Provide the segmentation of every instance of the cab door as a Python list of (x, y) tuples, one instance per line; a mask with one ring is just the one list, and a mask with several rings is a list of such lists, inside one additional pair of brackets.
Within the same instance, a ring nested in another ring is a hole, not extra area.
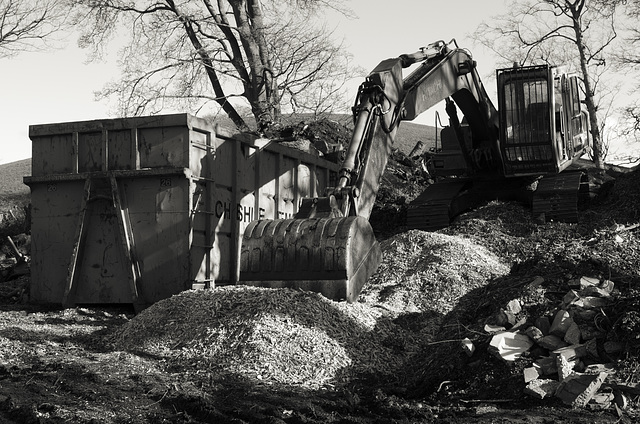
[(566, 115), (566, 121), (568, 125), (566, 127), (567, 152), (569, 158), (578, 157), (587, 151), (590, 146), (588, 128), (589, 130), (588, 116), (587, 112), (583, 109), (581, 101), (579, 81), (577, 76), (573, 75), (563, 75), (563, 95), (564, 111)]

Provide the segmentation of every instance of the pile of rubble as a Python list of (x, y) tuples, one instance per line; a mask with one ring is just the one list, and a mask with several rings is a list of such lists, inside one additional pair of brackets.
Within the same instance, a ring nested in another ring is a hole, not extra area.
[[(635, 387), (616, 384), (613, 358), (624, 350), (624, 344), (607, 337), (612, 324), (604, 310), (612, 305), (615, 286), (612, 281), (586, 277), (569, 281), (570, 289), (564, 296), (557, 308), (547, 315), (537, 317), (531, 326), (532, 319), (518, 319), (522, 311), (522, 302), (517, 299), (510, 301), (494, 318), (495, 325), (485, 325), (485, 331), (492, 334), (489, 351), (506, 362), (527, 361), (523, 373), (526, 394), (541, 399), (555, 396), (565, 404), (575, 408), (607, 409), (613, 405), (624, 410), (627, 400), (623, 391), (635, 393)], [(529, 284), (531, 290), (540, 289), (545, 280), (539, 277)], [(469, 354), (473, 353), (474, 345), (467, 338), (462, 345)]]

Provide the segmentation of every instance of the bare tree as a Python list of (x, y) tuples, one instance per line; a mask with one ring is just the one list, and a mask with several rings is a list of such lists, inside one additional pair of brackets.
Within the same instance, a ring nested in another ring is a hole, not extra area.
[[(128, 39), (121, 51), (122, 78), (109, 84), (100, 96), (118, 96), (121, 115), (134, 115), (158, 112), (169, 104), (185, 105), (192, 111), (214, 104), (229, 116), (239, 130), (248, 131), (251, 127), (238, 109), (249, 104), (260, 133), (279, 121), (283, 106), (294, 111), (325, 104), (353, 71), (348, 64), (349, 57), (331, 38), (331, 32), (321, 25), (314, 25), (319, 8), (331, 7), (346, 14), (338, 0), (198, 0), (151, 0), (132, 3), (121, 0), (75, 0), (76, 10), (81, 11), (78, 20), (86, 28), (80, 40), (81, 46), (92, 47), (97, 55), (125, 24)], [(306, 93), (316, 93), (315, 106)]]
[[(640, 17), (640, 1), (637, 0), (626, 3), (625, 11), (630, 23), (626, 28), (624, 40), (615, 56), (616, 62), (628, 75), (636, 75), (640, 68), (640, 26), (637, 22)], [(640, 140), (640, 103), (634, 95), (629, 104), (621, 108), (621, 122), (620, 137), (629, 143)], [(640, 87), (640, 83), (632, 83), (632, 89), (635, 95)], [(626, 78), (631, 81), (636, 81), (636, 78)], [(628, 160), (631, 164), (638, 161)]]
[(606, 62), (609, 47), (617, 36), (616, 25), (616, 6), (622, 1), (612, 0), (520, 0), (513, 6), (508, 14), (496, 17), (490, 24), (483, 23), (475, 31), (474, 38), (497, 53), (506, 63), (533, 64), (541, 61), (552, 64), (565, 64), (571, 66), (581, 75), (584, 86), (586, 107), (589, 115), (591, 132), (593, 140), (593, 160), (597, 167), (604, 168), (604, 158), (607, 150), (603, 144), (598, 114), (598, 87)]
[(66, 16), (65, 8), (61, 7), (60, 2), (56, 0), (0, 0), (0, 58), (6, 58), (14, 56), (21, 52), (36, 50), (48, 47), (53, 36), (65, 26)]

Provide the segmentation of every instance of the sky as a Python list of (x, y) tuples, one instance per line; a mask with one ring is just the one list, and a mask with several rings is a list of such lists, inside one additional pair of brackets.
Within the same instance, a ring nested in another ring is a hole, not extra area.
[[(87, 53), (76, 46), (76, 36), (70, 34), (63, 48), (51, 52), (27, 52), (10, 59), (0, 59), (0, 124), (2, 128), (0, 142), (0, 164), (31, 157), (31, 142), (28, 135), (29, 125), (111, 118), (108, 101), (94, 101), (94, 93), (119, 76), (115, 58), (96, 64), (86, 64)], [(336, 25), (336, 37), (344, 37), (344, 45), (353, 56), (354, 62), (368, 71), (385, 59), (416, 51), (420, 48), (438, 40), (448, 41), (455, 38), (460, 46), (469, 48), (477, 61), (480, 74), (484, 78), (494, 72), (495, 62), (492, 54), (473, 44), (468, 36), (481, 22), (507, 10), (507, 0), (451, 0), (445, 1), (423, 0), (351, 0), (346, 2), (359, 18), (351, 20), (332, 18), (329, 24)], [(415, 122), (433, 124), (433, 114), (426, 114)], [(354, 81), (352, 90), (354, 98), (360, 81)], [(186, 112), (168, 109), (167, 113)], [(489, 86), (493, 83), (485, 80), (485, 85)]]

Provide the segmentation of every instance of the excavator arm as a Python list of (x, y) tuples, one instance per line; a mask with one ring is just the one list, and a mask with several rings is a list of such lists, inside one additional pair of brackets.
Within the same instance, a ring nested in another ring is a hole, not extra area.
[[(452, 48), (440, 40), (412, 54), (382, 61), (369, 75), (359, 89), (353, 110), (354, 120), (354, 131), (343, 162), (336, 187), (328, 189), (327, 197), (304, 200), (294, 219), (282, 220), (261, 220), (250, 223), (243, 236), (240, 266), (240, 283), (272, 287), (292, 287), (319, 292), (332, 299), (356, 300), (365, 282), (375, 271), (381, 261), (381, 252), (368, 220), (375, 201), (380, 181), (388, 160), (400, 121), (412, 119), (446, 98), (452, 121), (457, 122), (455, 107), (449, 98), (453, 99), (466, 117), (476, 140), (484, 140), (485, 144), (470, 147), (466, 154), (471, 161), (473, 149), (497, 149), (498, 116), (483, 87), (470, 54), (465, 49)], [(418, 63), (417, 69), (403, 80), (402, 69)]]

